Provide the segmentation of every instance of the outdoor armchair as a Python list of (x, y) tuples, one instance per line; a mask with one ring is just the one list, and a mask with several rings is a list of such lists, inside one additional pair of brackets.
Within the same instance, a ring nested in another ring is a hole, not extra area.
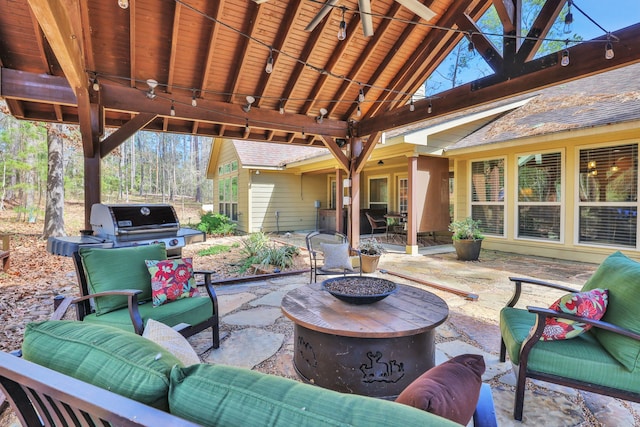
[(361, 267), (362, 263), (362, 259), (360, 251), (351, 247), (346, 235), (333, 231), (314, 231), (306, 235), (306, 243), (310, 258), (310, 282), (316, 282), (318, 275), (340, 275), (355, 274), (362, 275)]
[[(514, 295), (500, 313), (501, 344), (500, 361), (504, 362), (508, 353), (517, 379), (513, 419), (522, 420), (526, 378), (540, 380), (640, 403), (640, 319), (637, 315), (637, 302), (640, 297), (640, 288), (637, 284), (637, 279), (640, 275), (640, 264), (618, 252), (609, 256), (580, 290), (583, 296), (577, 297), (575, 289), (535, 279), (521, 278), (510, 278), (514, 285)], [(519, 308), (515, 307), (522, 294), (523, 285), (538, 287), (537, 292), (543, 292), (544, 288), (561, 290), (569, 293), (574, 300), (606, 290), (608, 303), (600, 321), (546, 308), (535, 307)], [(544, 333), (547, 337), (568, 322), (579, 322), (570, 324), (574, 337), (558, 335), (552, 340), (540, 340)], [(548, 318), (553, 328), (545, 331)]]
[(145, 260), (159, 261), (166, 260), (166, 250), (163, 244), (106, 249), (102, 248), (80, 248), (73, 256), (81, 296), (73, 301), (77, 310), (77, 319), (81, 321), (107, 324), (142, 335), (147, 319), (153, 319), (179, 330), (183, 336), (187, 337), (212, 327), (213, 348), (219, 348), (219, 326), (217, 297), (211, 281), (211, 271), (194, 271), (193, 274), (204, 276), (204, 281), (200, 288), (204, 288), (206, 295), (180, 298), (157, 306), (152, 301), (151, 277)]

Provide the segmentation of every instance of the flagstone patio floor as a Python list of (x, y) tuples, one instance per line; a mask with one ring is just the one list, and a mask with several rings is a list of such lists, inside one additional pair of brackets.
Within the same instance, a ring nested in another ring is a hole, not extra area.
[[(595, 270), (598, 265), (482, 250), (479, 262), (459, 262), (452, 247), (445, 245), (420, 248), (420, 255), (405, 255), (400, 246), (388, 246), (389, 251), (381, 259), (379, 267), (389, 273), (378, 272), (374, 274), (404, 284), (421, 287), (438, 295), (446, 301), (450, 309), (448, 320), (436, 329), (436, 364), (463, 353), (483, 354), (487, 368), (482, 381), (491, 384), (499, 426), (525, 425), (536, 426), (626, 426), (640, 425), (640, 405), (634, 403), (538, 381), (531, 381), (525, 395), (524, 417), (522, 423), (512, 420), (515, 378), (509, 361), (501, 364), (498, 359), (500, 336), (498, 321), (499, 312), (513, 293), (509, 276), (528, 276), (580, 288)], [(293, 323), (281, 314), (280, 304), (283, 297), (288, 291), (309, 283), (309, 273), (231, 285), (217, 286), (223, 338), (219, 349), (206, 351), (210, 341), (210, 331), (191, 337), (190, 341), (205, 362), (235, 365), (299, 380), (293, 366)], [(527, 305), (549, 306), (561, 293), (538, 294), (526, 290), (520, 300)], [(392, 276), (394, 272), (454, 289), (475, 294), (479, 297), (474, 300), (416, 282)]]

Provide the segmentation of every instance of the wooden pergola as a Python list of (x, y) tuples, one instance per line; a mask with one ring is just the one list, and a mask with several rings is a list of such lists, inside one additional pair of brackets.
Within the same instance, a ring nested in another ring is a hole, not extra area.
[[(640, 61), (640, 24), (616, 30), (598, 40), (570, 46), (571, 64), (560, 66), (561, 52), (534, 59), (534, 55), (568, 0), (546, 0), (529, 34), (521, 34), (521, 0), (428, 0), (424, 3), (434, 15), (429, 21), (394, 0), (265, 0), (11, 0), (0, 15), (0, 95), (7, 101), (11, 114), (20, 119), (80, 124), (85, 160), (85, 223), (92, 205), (101, 201), (100, 161), (139, 129), (325, 147), (335, 156), (338, 183), (347, 176), (352, 179), (352, 229), (359, 230), (359, 174), (383, 131)], [(471, 35), (476, 50), (496, 73), (440, 94), (434, 99), (416, 99), (412, 109), (408, 103), (417, 89), (461, 40)], [(479, 29), (476, 21), (493, 5), (504, 27), (504, 47), (500, 53)], [(608, 39), (614, 42), (615, 57), (605, 61), (603, 48)], [(344, 41), (335, 37), (344, 15), (346, 30)], [(359, 13), (358, 4), (371, 6), (371, 14)], [(118, 129), (105, 139), (105, 126)], [(314, 19), (325, 6), (327, 13), (322, 19)], [(316, 25), (312, 31), (304, 30), (313, 20)], [(266, 65), (271, 63), (273, 72), (265, 72)]]

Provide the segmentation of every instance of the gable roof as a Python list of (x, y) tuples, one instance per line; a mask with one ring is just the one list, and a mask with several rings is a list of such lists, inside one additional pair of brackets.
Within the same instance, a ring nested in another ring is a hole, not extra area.
[(265, 142), (242, 140), (231, 140), (239, 159), (243, 167), (266, 168), (284, 168), (289, 163), (308, 159), (329, 154), (329, 149), (309, 146), (303, 146), (283, 144), (276, 144)]
[(527, 137), (640, 120), (640, 63), (539, 91), (536, 96), (527, 103), (516, 109), (499, 117), (490, 123), (448, 147), (448, 151), (507, 141)]

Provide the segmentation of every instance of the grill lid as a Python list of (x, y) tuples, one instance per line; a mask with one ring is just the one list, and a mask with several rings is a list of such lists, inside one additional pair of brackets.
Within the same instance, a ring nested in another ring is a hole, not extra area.
[(93, 204), (91, 211), (90, 222), (95, 235), (101, 236), (114, 236), (116, 237), (131, 234), (177, 233), (180, 227), (178, 219), (173, 206), (165, 204), (128, 204), (124, 205), (110, 204)]

